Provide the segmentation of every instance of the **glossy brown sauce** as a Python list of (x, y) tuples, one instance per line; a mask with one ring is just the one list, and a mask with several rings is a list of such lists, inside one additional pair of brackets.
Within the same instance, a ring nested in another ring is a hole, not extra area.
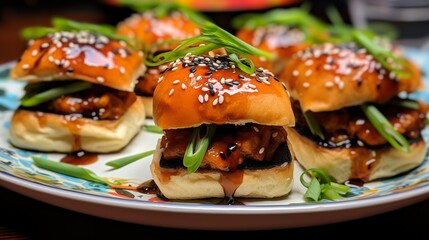
[(223, 189), (225, 194), (225, 198), (220, 202), (217, 204), (226, 205), (242, 205), (244, 204), (238, 201), (237, 202), (235, 198), (234, 197), (235, 192), (242, 183), (243, 181), (243, 171), (241, 170), (234, 170), (236, 171), (228, 172), (222, 172), (219, 181)]
[(97, 161), (98, 159), (98, 154), (94, 153), (89, 153), (82, 151), (76, 151), (78, 152), (73, 152), (63, 157), (60, 161), (66, 163), (74, 165), (88, 165), (93, 163)]
[(360, 148), (352, 148), (354, 149), (350, 151), (350, 156), (352, 159), (352, 171), (350, 179), (359, 179), (365, 182), (367, 182), (371, 173), (373, 168), (379, 163), (380, 159), (380, 154), (375, 150)]
[(142, 183), (136, 188), (136, 192), (137, 191), (144, 194), (158, 194), (160, 192), (158, 187), (153, 179), (151, 180), (149, 180)]

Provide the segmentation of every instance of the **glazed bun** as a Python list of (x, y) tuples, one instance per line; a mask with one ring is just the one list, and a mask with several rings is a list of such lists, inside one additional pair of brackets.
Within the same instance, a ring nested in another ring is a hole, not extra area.
[[(288, 126), (293, 126), (295, 121), (288, 94), (283, 85), (275, 79), (271, 72), (258, 67), (257, 72), (249, 76), (237, 68), (232, 68), (227, 65), (220, 66), (219, 70), (213, 71), (206, 67), (197, 66), (189, 67), (183, 62), (177, 62), (164, 73), (154, 93), (154, 121), (161, 129), (191, 128), (204, 124), (243, 124), (251, 122), (265, 125)], [(218, 65), (226, 63), (207, 58), (208, 60), (197, 58), (196, 61), (202, 64)]]
[[(151, 164), (151, 171), (155, 182), (163, 196), (169, 199), (227, 198), (271, 198), (285, 196), (291, 191), (293, 180), (293, 164), (294, 156), (283, 127), (295, 126), (295, 119), (286, 89), (269, 70), (259, 68), (252, 74), (248, 74), (235, 67), (234, 63), (224, 56), (213, 57), (188, 55), (172, 63), (161, 77), (154, 93), (154, 121), (164, 132)], [(203, 128), (207, 132), (211, 127), (216, 129), (198, 168), (191, 174), (183, 164), (184, 153), (194, 131)]]
[(255, 56), (249, 56), (256, 66), (262, 67), (268, 69), (276, 75), (279, 75), (283, 70), (292, 56), (297, 52), (304, 49), (309, 46), (305, 41), (306, 36), (304, 32), (296, 28), (291, 28), (285, 25), (266, 25), (251, 29), (243, 27), (237, 31), (236, 36), (245, 42), (257, 48), (274, 54), (273, 59), (267, 59), (263, 57)]
[(12, 144), (20, 148), (42, 151), (65, 152), (87, 151), (92, 152), (112, 152), (123, 148), (140, 130), (145, 118), (145, 109), (142, 101), (135, 96), (134, 89), (137, 79), (146, 69), (141, 51), (134, 50), (121, 41), (110, 39), (102, 35), (86, 31), (68, 32), (62, 31), (29, 41), (28, 47), (11, 71), (10, 77), (15, 80), (28, 82), (24, 90), (30, 96), (38, 91), (45, 91), (54, 87), (65, 88), (66, 84), (81, 84), (85, 82), (93, 83), (86, 89), (62, 95), (47, 101), (28, 106), (22, 104), (14, 113), (11, 120), (10, 131), (10, 139)]
[(165, 17), (157, 17), (155, 13), (151, 11), (149, 11), (142, 13), (136, 13), (120, 22), (117, 27), (117, 33), (121, 35), (129, 37), (132, 39), (137, 39), (136, 44), (140, 49), (144, 49), (149, 52), (153, 53), (171, 50), (180, 44), (178, 41), (168, 41), (171, 40), (179, 40), (191, 37), (200, 34), (201, 30), (196, 24), (188, 19), (183, 13), (176, 11), (171, 12)]
[(125, 147), (140, 130), (144, 122), (144, 107), (142, 102), (137, 98), (122, 117), (117, 120), (94, 120), (86, 118), (75, 118), (68, 116), (56, 114), (31, 111), (19, 109), (14, 113), (10, 123), (10, 140), (14, 146), (25, 149), (49, 152), (64, 152), (64, 153), (81, 151), (101, 153), (106, 153), (120, 150)]
[[(178, 168), (173, 170), (160, 167), (160, 162), (162, 154), (162, 150), (158, 143), (150, 168), (155, 181), (163, 196), (169, 199), (191, 199), (214, 198), (224, 198), (226, 194), (222, 181), (225, 177), (225, 173), (218, 170), (199, 170), (195, 173), (189, 174), (185, 168)], [(293, 184), (293, 180), (294, 160), (268, 168), (254, 169), (246, 169), (241, 171), (242, 176), (241, 183), (234, 193), (234, 198), (272, 198), (284, 196), (291, 191)]]
[(78, 79), (124, 91), (133, 91), (138, 77), (143, 74), (146, 68), (143, 62), (143, 56), (142, 52), (133, 50), (123, 42), (110, 39), (104, 36), (86, 31), (81, 31), (77, 32), (56, 32), (45, 37), (29, 41), (28, 48), (25, 50), (20, 59), (11, 71), (10, 78), (31, 83), (35, 82), (61, 80), (74, 80)]
[(366, 50), (353, 45), (336, 45), (329, 43), (316, 45), (299, 52), (290, 60), (280, 78), (284, 80), (292, 97), (300, 102), (303, 111), (310, 110), (314, 112), (331, 111), (368, 102), (383, 104), (401, 92), (411, 92), (422, 89), (423, 85), (421, 74), (417, 67), (412, 62), (408, 62), (410, 66), (410, 78), (397, 79), (397, 76), (381, 66)]
[(336, 179), (339, 183), (343, 183), (349, 180), (360, 180), (367, 182), (379, 179), (391, 177), (408, 171), (420, 165), (425, 158), (426, 152), (426, 144), (422, 138), (414, 140), (410, 145), (410, 153), (405, 153), (389, 146), (378, 149), (373, 149), (356, 146), (348, 148), (335, 148), (323, 147), (313, 140), (299, 133), (293, 128), (286, 128), (288, 136), (296, 157), (304, 168), (320, 168), (326, 171), (330, 175)]

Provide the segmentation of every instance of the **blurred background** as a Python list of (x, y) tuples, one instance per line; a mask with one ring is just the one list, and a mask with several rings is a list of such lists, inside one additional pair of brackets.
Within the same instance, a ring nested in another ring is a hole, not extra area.
[[(221, 0), (213, 1), (191, 0), (177, 0), (181, 3), (201, 11), (223, 28), (232, 31), (230, 21), (234, 16), (246, 12), (263, 12), (278, 7), (292, 7), (307, 3), (311, 5), (311, 12), (322, 19), (327, 21), (326, 11), (327, 7), (334, 6), (338, 9), (345, 22), (360, 27), (374, 26), (383, 31), (388, 31), (394, 34), (398, 42), (405, 46), (429, 50), (429, 0), (297, 0)], [(62, 17), (85, 22), (116, 24), (133, 13), (132, 9), (118, 5), (116, 0), (74, 0), (70, 1), (64, 0), (60, 1), (48, 0), (1, 0), (0, 5), (0, 64), (17, 59), (25, 48), (25, 42), (20, 36), (20, 31), (23, 27), (39, 25), (49, 26), (52, 17)]]

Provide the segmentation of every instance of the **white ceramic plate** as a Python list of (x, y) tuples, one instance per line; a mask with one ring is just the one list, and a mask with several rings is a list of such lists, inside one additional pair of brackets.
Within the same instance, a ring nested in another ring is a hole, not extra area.
[[(155, 226), (194, 229), (217, 230), (254, 230), (288, 228), (321, 225), (365, 217), (397, 209), (429, 198), (429, 157), (425, 160), (421, 166), (397, 177), (366, 184), (362, 187), (352, 188), (350, 196), (340, 201), (307, 204), (302, 200), (305, 189), (296, 178), (291, 194), (282, 198), (266, 200), (239, 200), (245, 205), (220, 205), (216, 199), (197, 201), (165, 201), (152, 194), (144, 194), (133, 190), (113, 189), (103, 185), (71, 177), (41, 169), (33, 165), (31, 156), (36, 155), (58, 161), (65, 155), (30, 152), (14, 148), (8, 141), (8, 127), (12, 111), (18, 106), (23, 84), (9, 80), (7, 76), (7, 70), (12, 64), (0, 66), (0, 118), (0, 159), (0, 185), (22, 194), (60, 207), (100, 217), (122, 221)], [(120, 156), (126, 156), (155, 148), (156, 142), (160, 135), (142, 130), (124, 150), (114, 154), (100, 154), (96, 162), (82, 167), (88, 168), (100, 176), (123, 181), (123, 185), (131, 184), (135, 186), (152, 179), (149, 169), (151, 157), (144, 158), (125, 167), (113, 171), (105, 163)], [(425, 69), (429, 69), (429, 55), (411, 49), (406, 52)], [(428, 101), (429, 91), (424, 91), (416, 96)], [(295, 163), (295, 176), (300, 176), (302, 169)], [(427, 128), (424, 132), (425, 139), (429, 139), (429, 133)], [(147, 124), (153, 124), (150, 119)]]

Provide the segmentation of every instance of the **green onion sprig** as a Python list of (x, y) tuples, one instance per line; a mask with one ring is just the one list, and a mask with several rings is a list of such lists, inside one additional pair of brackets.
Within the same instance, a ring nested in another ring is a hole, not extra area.
[(114, 168), (114, 169), (118, 169), (123, 167), (134, 162), (138, 160), (146, 157), (151, 155), (156, 151), (154, 150), (150, 150), (148, 151), (147, 151), (133, 155), (124, 157), (118, 159), (112, 160), (106, 163), (107, 166), (110, 166)]
[(305, 111), (307, 112), (303, 112), (303, 114), (307, 123), (312, 134), (319, 137), (323, 140), (325, 140), (325, 138), (321, 127), (319, 123), (311, 111)]
[(232, 20), (232, 25), (236, 30), (243, 27), (249, 29), (254, 29), (261, 26), (265, 26), (271, 24), (281, 25), (285, 25), (298, 28), (306, 33), (306, 38), (311, 40), (315, 42), (321, 42), (325, 37), (327, 30), (327, 25), (312, 15), (307, 10), (299, 8), (292, 8), (288, 9), (277, 9), (271, 10), (263, 14), (257, 14), (253, 13), (245, 14), (240, 15)]
[(192, 21), (197, 24), (204, 23), (207, 19), (207, 17), (200, 13), (188, 7), (183, 5), (176, 2), (154, 1), (149, 1), (127, 0), (119, 0), (118, 2), (120, 5), (127, 6), (138, 12), (144, 13), (150, 11), (154, 13), (157, 18), (163, 18), (173, 11), (177, 11), (182, 13)]
[[(199, 167), (201, 163), (206, 152), (210, 142), (215, 133), (216, 129), (216, 125), (201, 125), (200, 127), (194, 128), (190, 142), (187, 147), (184, 156), (183, 160), (183, 164), (187, 169), (188, 173), (192, 173), (196, 171)], [(205, 131), (204, 136), (201, 137), (202, 131), (206, 130)]]
[(254, 73), (255, 67), (252, 61), (250, 60), (249, 55), (255, 55), (271, 59), (273, 55), (267, 52), (256, 48), (248, 44), (211, 22), (206, 21), (202, 27), (202, 31), (201, 35), (196, 36), (186, 39), (177, 47), (171, 51), (162, 53), (155, 56), (150, 60), (145, 61), (148, 66), (156, 66), (171, 62), (188, 54), (200, 55), (216, 49), (223, 48), (225, 49), (231, 61), (233, 61), (240, 69), (249, 74)]
[(146, 124), (143, 126), (146, 131), (154, 133), (163, 134), (163, 130), (157, 126), (155, 125), (148, 125)]
[(409, 65), (404, 59), (394, 55), (392, 52), (373, 42), (370, 37), (367, 36), (363, 31), (359, 30), (353, 30), (352, 35), (354, 40), (363, 47), (368, 50), (371, 55), (387, 69), (395, 74), (398, 78), (409, 78), (412, 73), (405, 71), (410, 69)]
[(361, 108), (368, 119), (371, 123), (382, 136), (395, 148), (403, 152), (408, 153), (410, 152), (410, 147), (409, 143), (406, 138), (397, 131), (394, 128), (390, 123), (385, 117), (375, 106), (366, 104), (361, 104)]
[(84, 90), (90, 88), (93, 84), (88, 82), (82, 81), (78, 81), (72, 83), (61, 85), (63, 86), (56, 87), (37, 93), (32, 93), (24, 95), (22, 99), (21, 100), (21, 105), (25, 107), (30, 107), (38, 105), (42, 103), (58, 97), (63, 95), (72, 93)]
[(105, 24), (95, 24), (91, 23), (81, 22), (70, 20), (63, 18), (56, 17), (51, 19), (52, 26), (51, 28), (38, 26), (24, 28), (21, 32), (21, 36), (27, 39), (31, 39), (40, 38), (52, 33), (60, 31), (80, 31), (84, 30), (97, 33), (105, 36), (109, 38), (125, 42), (129, 46), (134, 49), (136, 48), (131, 42), (129, 38), (116, 34), (116, 28), (113, 26)]
[[(307, 188), (307, 189), (304, 195), (304, 200), (307, 202), (318, 202), (322, 200), (329, 200), (333, 201), (342, 199), (349, 191), (351, 187), (341, 184), (337, 183), (335, 179), (327, 174), (326, 172), (321, 169), (317, 168), (311, 168), (305, 170), (300, 177), (300, 181), (303, 186)], [(311, 179), (308, 183), (305, 178), (308, 174)]]
[(74, 177), (82, 179), (107, 185), (109, 185), (107, 181), (100, 177), (90, 170), (69, 164), (50, 160), (34, 156), (32, 156), (33, 161), (35, 165), (41, 168), (55, 172)]

